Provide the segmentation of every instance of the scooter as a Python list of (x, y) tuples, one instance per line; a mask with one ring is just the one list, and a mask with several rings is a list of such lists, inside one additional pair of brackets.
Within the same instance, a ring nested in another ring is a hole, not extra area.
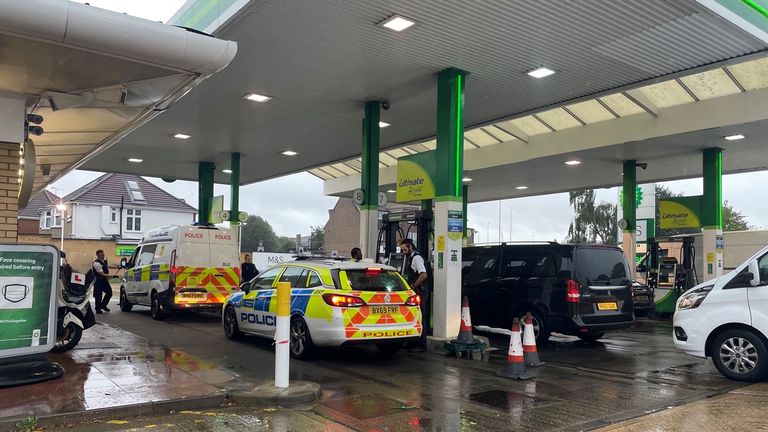
[(57, 338), (51, 352), (62, 353), (70, 350), (78, 344), (82, 336), (82, 331), (89, 328), (96, 324), (95, 316), (90, 306), (91, 288), (95, 278), (92, 271), (83, 274), (74, 272), (62, 252), (62, 260), (57, 301)]

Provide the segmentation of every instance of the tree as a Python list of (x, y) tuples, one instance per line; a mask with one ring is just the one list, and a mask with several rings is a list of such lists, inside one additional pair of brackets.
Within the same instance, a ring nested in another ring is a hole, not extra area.
[(727, 200), (723, 202), (722, 214), (723, 222), (723, 231), (744, 231), (749, 229), (749, 225), (744, 215), (740, 212), (734, 209), (734, 208)]
[(314, 251), (320, 253), (324, 253), (324, 235), (325, 237), (324, 227), (318, 226), (311, 227), (310, 247), (310, 251)]
[(575, 216), (569, 228), (568, 235), (566, 241), (572, 243), (592, 243), (597, 242), (613, 245), (617, 245), (617, 206), (606, 202), (595, 204), (595, 190), (584, 190), (586, 191), (570, 192), (569, 201), (575, 212)]
[(278, 238), (278, 243), (277, 252), (284, 253), (291, 253), (295, 251), (296, 243), (295, 238), (282, 236)]
[(267, 221), (261, 217), (251, 215), (247, 220), (242, 228), (242, 250), (252, 252), (258, 250), (260, 242), (263, 246), (265, 252), (275, 252), (278, 248), (278, 239), (273, 229)]

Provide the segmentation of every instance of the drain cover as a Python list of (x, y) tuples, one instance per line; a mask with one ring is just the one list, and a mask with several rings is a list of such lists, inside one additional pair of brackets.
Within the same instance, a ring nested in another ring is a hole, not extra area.
[(391, 413), (396, 410), (413, 408), (402, 403), (386, 397), (378, 395), (367, 395), (365, 396), (348, 397), (339, 399), (326, 400), (320, 404), (324, 406), (343, 413), (357, 419), (363, 420), (386, 415)]
[(488, 391), (470, 394), (469, 399), (475, 402), (505, 411), (516, 409), (533, 407), (538, 402), (536, 398), (509, 391), (497, 390)]

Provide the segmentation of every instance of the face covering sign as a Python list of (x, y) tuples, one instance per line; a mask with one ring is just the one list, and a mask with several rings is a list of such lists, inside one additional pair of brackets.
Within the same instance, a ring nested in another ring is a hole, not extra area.
[(56, 290), (58, 285), (59, 263), (59, 251), (52, 246), (32, 245), (0, 245), (0, 358), (40, 353), (49, 351), (55, 341), (56, 309)]

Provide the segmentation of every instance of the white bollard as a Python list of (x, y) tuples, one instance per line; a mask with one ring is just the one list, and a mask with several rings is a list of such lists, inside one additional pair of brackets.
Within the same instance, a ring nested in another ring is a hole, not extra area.
[(289, 388), (290, 335), (290, 315), (291, 293), (291, 287), (289, 282), (278, 282), (276, 291), (277, 299), (277, 313), (275, 337), (275, 387), (280, 388)]

